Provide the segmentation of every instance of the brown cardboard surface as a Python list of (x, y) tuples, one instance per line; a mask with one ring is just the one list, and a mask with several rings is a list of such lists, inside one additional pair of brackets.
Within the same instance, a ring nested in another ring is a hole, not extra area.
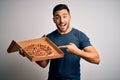
[[(40, 38), (28, 40), (17, 42), (13, 40), (7, 50), (8, 53), (16, 52), (17, 51), (21, 48), (24, 50), (25, 54), (30, 61), (37, 61), (51, 59), (60, 58), (64, 57), (64, 53), (58, 48), (57, 47), (53, 42), (46, 37), (41, 37), (43, 38)], [(31, 56), (23, 49), (26, 47), (31, 44), (41, 44), (39, 43), (47, 45), (51, 47), (53, 51), (53, 53), (47, 56)]]

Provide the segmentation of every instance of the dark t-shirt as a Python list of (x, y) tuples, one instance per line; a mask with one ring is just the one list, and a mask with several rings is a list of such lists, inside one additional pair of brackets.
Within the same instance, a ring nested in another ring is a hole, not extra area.
[[(73, 54), (68, 53), (66, 50), (67, 49), (61, 49), (64, 53), (64, 57), (62, 58), (56, 59), (52, 59), (50, 63), (49, 73), (48, 78), (48, 80), (80, 80), (80, 57)], [(88, 37), (82, 32), (76, 29), (72, 28), (72, 29), (69, 33), (65, 34), (59, 34), (57, 30), (56, 30), (46, 36), (58, 46), (67, 45), (71, 42), (75, 44), (78, 48), (82, 50), (84, 48), (91, 45)]]

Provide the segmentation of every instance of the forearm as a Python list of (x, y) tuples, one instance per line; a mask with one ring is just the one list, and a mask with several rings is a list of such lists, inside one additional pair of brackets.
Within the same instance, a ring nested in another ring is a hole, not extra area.
[(78, 49), (75, 51), (75, 53), (76, 55), (91, 63), (98, 64), (99, 64), (100, 60), (99, 56), (97, 52), (98, 51), (86, 51)]
[(93, 46), (88, 46), (86, 47), (82, 50), (79, 49), (79, 47), (78, 49), (74, 43), (71, 43), (67, 45), (59, 46), (59, 48), (66, 48), (66, 50), (70, 53), (78, 56), (84, 59), (89, 62), (97, 64), (99, 64), (100, 60), (99, 56), (96, 50)]
[(48, 65), (49, 61), (50, 60), (45, 60), (41, 61), (36, 61), (36, 62), (40, 67), (44, 68)]

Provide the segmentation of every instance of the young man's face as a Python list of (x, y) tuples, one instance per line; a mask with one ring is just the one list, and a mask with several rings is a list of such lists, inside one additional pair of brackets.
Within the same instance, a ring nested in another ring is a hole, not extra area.
[(61, 32), (65, 32), (69, 29), (70, 25), (70, 19), (71, 19), (70, 15), (66, 9), (64, 9), (56, 11), (53, 19), (60, 33)]

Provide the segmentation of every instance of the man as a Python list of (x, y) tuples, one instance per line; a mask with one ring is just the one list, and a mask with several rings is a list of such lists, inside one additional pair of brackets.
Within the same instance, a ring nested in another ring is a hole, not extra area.
[(65, 4), (59, 4), (58, 6), (57, 4), (53, 10), (53, 20), (57, 27), (57, 30), (54, 31), (47, 35), (47, 37), (57, 45), (64, 53), (64, 57), (63, 58), (55, 59), (50, 60), (52, 61), (47, 60), (43, 61), (37, 61), (36, 63), (40, 65), (41, 67), (45, 68), (48, 64), (50, 61), (50, 66), (49, 71), (48, 80), (80, 80), (80, 60), (81, 58), (91, 63), (99, 64), (100, 60), (99, 56), (96, 50), (91, 44), (88, 37), (82, 32), (76, 29), (71, 27), (70, 24), (71, 17), (69, 9)]

